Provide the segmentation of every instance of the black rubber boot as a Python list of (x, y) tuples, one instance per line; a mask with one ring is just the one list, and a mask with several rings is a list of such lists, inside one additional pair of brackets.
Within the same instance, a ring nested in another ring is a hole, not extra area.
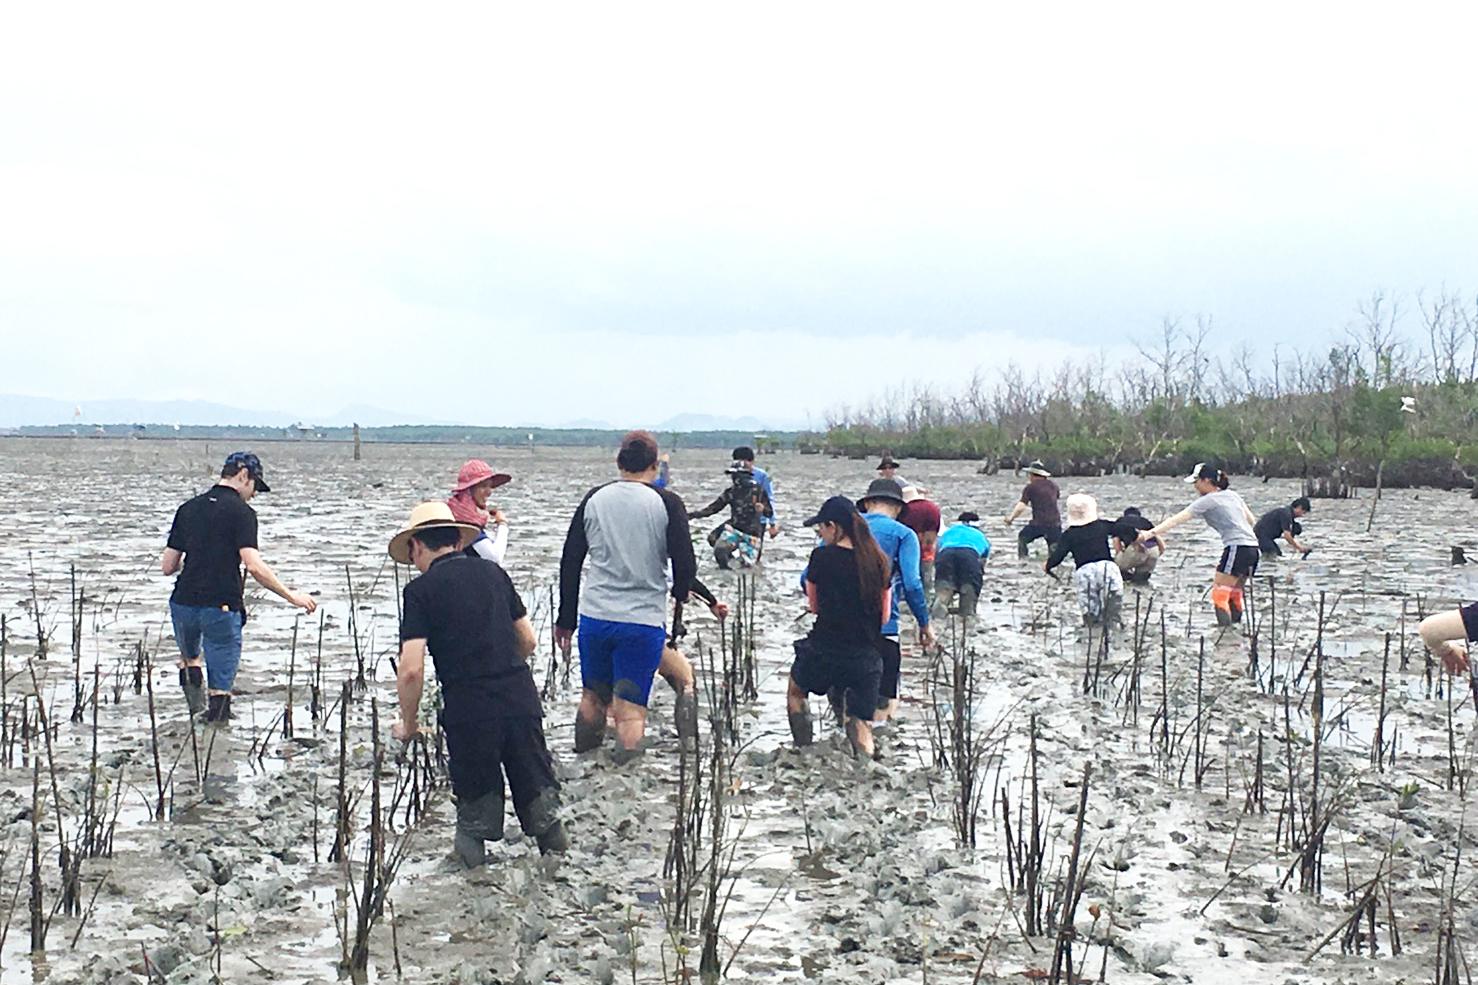
[(644, 755), (644, 749), (640, 744), (634, 748), (628, 749), (620, 745), (618, 741), (611, 753), (612, 762), (617, 766), (624, 766), (633, 761), (640, 758)]
[(502, 840), (504, 821), (504, 804), (502, 790), (494, 790), (475, 800), (469, 801), (458, 800), (456, 805), (457, 821), (454, 839), (454, 852), (467, 868), (475, 868), (484, 864), (486, 860), (486, 840)]
[(541, 854), (553, 854), (566, 852), (569, 847), (569, 839), (559, 814), (559, 798), (557, 789), (547, 787), (531, 804), (528, 811), (527, 833), (534, 836)]
[(196, 716), (206, 711), (208, 706), (205, 691), (203, 669), (197, 666), (187, 666), (179, 669), (179, 679), (182, 690), (186, 699), (189, 712), (191, 716)]
[(208, 705), (205, 719), (207, 723), (213, 723), (224, 724), (229, 722), (231, 718), (231, 694), (209, 694), (208, 699)]
[(575, 750), (577, 754), (587, 752), (599, 748), (603, 743), (605, 732), (604, 722), (596, 723), (587, 722), (577, 714), (575, 725)]
[(811, 745), (813, 741), (813, 727), (809, 709), (798, 712), (788, 712), (788, 719), (793, 739), (797, 747), (803, 747)]

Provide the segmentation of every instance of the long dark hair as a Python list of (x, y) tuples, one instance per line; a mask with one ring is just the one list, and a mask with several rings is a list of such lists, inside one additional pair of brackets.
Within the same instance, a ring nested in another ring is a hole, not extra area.
[(871, 532), (868, 522), (859, 513), (851, 512), (844, 523), (838, 524), (851, 542), (858, 572), (861, 596), (865, 611), (881, 613), (881, 596), (891, 580), (891, 568), (889, 560), (883, 552)]

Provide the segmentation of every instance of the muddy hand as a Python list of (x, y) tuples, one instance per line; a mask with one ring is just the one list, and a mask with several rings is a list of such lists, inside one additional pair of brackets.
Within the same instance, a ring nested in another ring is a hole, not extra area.
[(1453, 642), (1447, 642), (1442, 648), (1440, 654), (1444, 668), (1451, 674), (1460, 674), (1467, 673), (1470, 667), (1468, 654), (1463, 647)]
[(401, 742), (407, 742), (419, 733), (419, 729), (417, 724), (413, 723), (408, 726), (401, 721), (398, 720), (392, 724), (390, 731), (392, 738)]
[(561, 627), (556, 627), (555, 632), (556, 643), (563, 654), (568, 656), (572, 650), (574, 630)]

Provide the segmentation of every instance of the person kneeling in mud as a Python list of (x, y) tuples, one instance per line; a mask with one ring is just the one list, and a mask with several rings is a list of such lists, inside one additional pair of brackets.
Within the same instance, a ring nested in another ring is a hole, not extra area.
[(389, 553), (394, 562), (414, 565), (421, 573), (404, 588), (397, 684), (401, 718), (391, 728), (392, 737), (405, 742), (417, 734), (426, 652), (430, 650), (442, 689), (441, 729), (445, 735), (457, 817), (453, 851), (469, 869), (485, 863), (485, 841), (503, 839), (505, 777), (522, 830), (535, 838), (541, 853), (563, 852), (569, 845), (558, 811), (558, 785), (542, 731), (542, 707), (527, 660), (537, 643), (526, 609), (508, 575), (496, 562), (462, 553), (480, 529), (457, 521), (445, 503), (424, 503), (414, 509), (405, 527), (390, 542)]
[(742, 565), (750, 565), (758, 561), (765, 526), (773, 517), (773, 507), (763, 487), (756, 480), (749, 463), (736, 459), (726, 471), (731, 483), (709, 506), (688, 513), (688, 520), (707, 518), (728, 507), (731, 517), (711, 532), (707, 539), (714, 552), (715, 560), (721, 569), (729, 569), (731, 560), (737, 555)]
[(1096, 502), (1091, 495), (1079, 493), (1068, 496), (1067, 503), (1067, 527), (1053, 548), (1043, 568), (1049, 574), (1071, 553), (1075, 562), (1074, 581), (1084, 626), (1118, 624), (1123, 592), (1122, 572), (1112, 558), (1109, 542), (1114, 526), (1111, 522), (1100, 518)]
[(1470, 668), (1468, 643), (1478, 642), (1478, 602), (1463, 607), (1434, 614), (1426, 618), (1419, 624), (1418, 631), (1427, 649), (1441, 660), (1444, 667), (1449, 673), (1460, 674), (1468, 672)]
[(980, 592), (983, 586), (983, 567), (991, 549), (990, 541), (978, 527), (980, 519), (977, 513), (969, 511), (960, 514), (957, 522), (945, 530), (938, 538), (935, 562), (935, 597), (932, 611), (931, 624), (947, 621), (951, 604), (958, 598), (958, 612), (962, 619), (967, 636), (974, 628)]
[(847, 734), (854, 750), (871, 758), (875, 752), (871, 724), (879, 704), (879, 687), (883, 671), (881, 651), (883, 625), (891, 610), (889, 562), (853, 503), (844, 497), (834, 496), (804, 525), (814, 527), (822, 543), (810, 555), (804, 582), (810, 611), (817, 615), (809, 635), (794, 643), (795, 657), (787, 685), (787, 712), (795, 745), (804, 747), (813, 741), (813, 726), (807, 696), (841, 689)]

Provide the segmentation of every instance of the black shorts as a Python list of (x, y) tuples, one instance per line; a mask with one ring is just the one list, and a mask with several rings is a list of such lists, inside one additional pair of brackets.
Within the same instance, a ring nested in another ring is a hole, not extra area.
[(901, 672), (901, 647), (898, 638), (884, 636), (881, 643), (882, 671), (879, 692), (879, 708), (886, 707), (888, 702), (898, 697)]
[(1461, 608), (1460, 611), (1466, 632), (1467, 641), (1478, 642), (1478, 603), (1473, 603)]
[(505, 774), (514, 809), (521, 812), (545, 789), (558, 787), (542, 729), (542, 718), (522, 716), (463, 723), (441, 723), (447, 744), (450, 776), (454, 793), (459, 800), (475, 800), (495, 790), (503, 790)]
[(981, 559), (979, 554), (970, 548), (954, 547), (939, 552), (935, 561), (936, 586), (950, 588), (957, 591), (967, 586), (973, 587), (978, 593), (983, 583)]
[(795, 658), (789, 675), (797, 687), (809, 694), (826, 694), (835, 688), (843, 689), (847, 713), (860, 720), (871, 721), (878, 706), (879, 681), (882, 671), (882, 662), (877, 651), (865, 645), (840, 645), (828, 643), (817, 644), (808, 637), (794, 642)]
[(1262, 554), (1257, 546), (1226, 546), (1217, 567), (1218, 572), (1240, 578), (1249, 578), (1255, 574)]

